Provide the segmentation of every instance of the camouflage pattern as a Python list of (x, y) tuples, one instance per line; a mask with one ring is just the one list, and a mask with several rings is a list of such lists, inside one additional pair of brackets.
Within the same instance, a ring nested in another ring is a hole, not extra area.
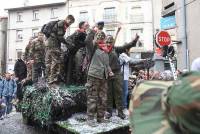
[(29, 42), (25, 49), (24, 59), (25, 59), (27, 67), (27, 78), (25, 79), (30, 80), (32, 80), (32, 65), (29, 61), (31, 58), (30, 54), (31, 55), (30, 51), (32, 44), (30, 40)]
[(34, 61), (32, 68), (32, 72), (33, 72), (32, 76), (32, 80), (33, 82), (37, 82), (39, 77), (43, 76), (42, 75), (42, 71), (43, 71), (45, 67), (44, 63), (45, 59), (45, 47), (44, 42), (39, 40), (40, 39), (35, 39), (34, 41), (33, 39), (32, 45), (30, 49), (30, 53), (31, 57)]
[(129, 109), (130, 113), (130, 125), (132, 129), (133, 134), (144, 134), (148, 133), (159, 134), (199, 134), (200, 132), (199, 122), (200, 118), (199, 116), (200, 110), (200, 72), (191, 72), (186, 74), (178, 80), (173, 83), (169, 81), (153, 81), (145, 82), (140, 84), (136, 87), (131, 100)]
[(97, 122), (101, 121), (104, 117), (104, 114), (106, 110), (107, 98), (107, 82), (106, 80), (102, 80), (92, 77), (89, 76), (88, 79), (86, 86), (87, 88), (87, 110), (88, 120), (91, 120), (95, 118), (95, 114), (97, 114)]
[(29, 41), (29, 42), (25, 49), (24, 58), (26, 62), (30, 60), (30, 50), (32, 43), (31, 45), (31, 41)]
[(175, 82), (173, 86), (171, 87), (167, 93), (166, 101), (164, 109), (171, 127), (178, 134), (200, 134), (200, 115), (199, 117), (200, 111), (200, 72), (192, 72), (187, 74), (179, 80)]
[(132, 131), (132, 134), (174, 134), (174, 133), (170, 128), (169, 124), (165, 118), (164, 116), (164, 112), (162, 109), (161, 100), (162, 93), (174, 82), (170, 81), (146, 81), (137, 85), (136, 86), (132, 93), (132, 97), (130, 101), (129, 111), (130, 127)]
[(31, 80), (32, 82), (32, 68), (33, 64), (29, 62), (27, 62), (27, 76), (26, 80)]
[(61, 70), (61, 53), (60, 49), (56, 48), (58, 49), (54, 48), (56, 49), (48, 49), (46, 53), (45, 60), (46, 67), (45, 74), (47, 75), (47, 79), (48, 83), (51, 83), (59, 81), (59, 77)]
[(46, 48), (45, 63), (46, 67), (45, 72), (48, 83), (51, 83), (59, 81), (59, 76), (61, 72), (61, 43), (67, 44), (64, 38), (64, 37), (66, 30), (65, 24), (64, 20), (61, 20), (54, 26), (52, 32), (50, 36), (46, 41), (45, 44)]
[(123, 95), (122, 90), (122, 76), (119, 72), (119, 74), (115, 74), (115, 76), (109, 79), (108, 82), (108, 91), (107, 98), (108, 96), (107, 106), (108, 104), (107, 109), (107, 111), (110, 113), (112, 113), (113, 105), (115, 103), (117, 109), (120, 114), (124, 113), (123, 112), (122, 109), (123, 111), (122, 93)]

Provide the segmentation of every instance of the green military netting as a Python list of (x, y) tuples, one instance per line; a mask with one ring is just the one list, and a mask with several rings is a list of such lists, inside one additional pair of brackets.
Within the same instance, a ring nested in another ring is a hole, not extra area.
[(23, 117), (28, 121), (44, 126), (49, 124), (53, 122), (53, 121), (66, 119), (76, 112), (81, 112), (86, 111), (86, 91), (85, 87), (81, 86), (62, 86), (57, 90), (50, 90), (47, 88), (43, 90), (36, 88), (33, 86), (27, 86), (25, 90), (23, 100), (21, 105)]

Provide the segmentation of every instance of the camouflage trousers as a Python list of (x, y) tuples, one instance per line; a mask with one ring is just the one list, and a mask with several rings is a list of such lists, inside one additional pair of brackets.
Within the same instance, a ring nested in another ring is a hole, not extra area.
[(106, 110), (107, 100), (107, 81), (105, 80), (103, 80), (92, 77), (89, 76), (88, 79), (86, 86), (87, 88), (87, 111), (88, 119), (90, 120), (95, 118), (95, 114), (97, 114), (97, 121), (102, 119), (104, 118), (104, 114)]
[(29, 80), (32, 80), (32, 66), (34, 66), (30, 63), (28, 64), (27, 65), (27, 78), (25, 79)]
[(43, 72), (45, 68), (45, 66), (43, 62), (37, 62), (39, 63), (34, 63), (32, 69), (33, 74), (32, 75), (32, 79), (33, 83), (37, 82), (39, 77), (42, 77), (42, 73), (45, 73)]
[(113, 105), (114, 103), (116, 106), (116, 110), (117, 108), (118, 112), (122, 112), (123, 108), (123, 98), (122, 94), (123, 96), (122, 85), (122, 75), (120, 74), (114, 74), (116, 75), (112, 78), (108, 80), (108, 87), (107, 98), (108, 96), (107, 101), (107, 111), (110, 113), (112, 113)]
[(59, 81), (59, 77), (61, 70), (61, 52), (59, 48), (51, 48), (50, 50), (50, 48), (46, 50), (45, 61), (46, 67), (45, 72), (48, 83), (58, 82)]

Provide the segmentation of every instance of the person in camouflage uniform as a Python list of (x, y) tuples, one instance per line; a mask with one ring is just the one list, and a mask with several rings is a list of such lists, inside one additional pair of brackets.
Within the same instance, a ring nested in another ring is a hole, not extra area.
[(132, 134), (192, 134), (200, 134), (200, 116), (199, 118), (200, 110), (200, 72), (191, 72), (186, 74), (185, 74), (176, 81), (172, 82), (173, 81), (146, 81), (142, 83), (138, 84), (133, 92), (132, 97), (129, 108), (130, 116), (129, 115), (130, 121), (130, 126), (132, 130)]
[(46, 66), (46, 70), (45, 71), (47, 76), (47, 80), (49, 84), (55, 84), (60, 81), (61, 65), (61, 43), (63, 43), (68, 47), (66, 48), (70, 47), (64, 38), (64, 36), (68, 27), (75, 21), (74, 17), (72, 15), (68, 15), (65, 20), (61, 20), (56, 23), (53, 27), (49, 38), (46, 40), (45, 45), (47, 47), (46, 49), (45, 62)]
[(97, 45), (97, 48), (93, 56), (89, 67), (88, 74), (88, 79), (86, 84), (87, 90), (87, 110), (88, 120), (87, 118), (88, 125), (94, 126), (95, 124), (95, 114), (97, 114), (97, 122), (99, 122), (100, 123), (105, 121), (104, 118), (104, 112), (106, 111), (107, 97), (107, 80), (109, 76), (113, 76), (113, 74), (109, 65), (109, 58), (107, 48), (105, 43), (103, 44), (105, 38), (105, 34), (103, 32), (99, 32), (96, 36), (95, 41), (95, 45)]
[(28, 80), (28, 81), (32, 81), (32, 64), (33, 64), (31, 60), (30, 50), (32, 45), (32, 40), (33, 42), (34, 37), (31, 37), (28, 44), (25, 49), (25, 52), (24, 56), (25, 62), (27, 66), (27, 77), (24, 81), (23, 79), (23, 83)]
[(37, 82), (39, 77), (41, 77), (43, 72), (45, 68), (45, 63), (44, 65), (45, 59), (45, 50), (44, 37), (43, 33), (39, 32), (38, 34), (38, 38), (34, 39), (32, 42), (32, 44), (30, 50), (30, 54), (33, 61), (33, 69), (32, 67), (33, 72), (32, 79), (33, 83)]
[(108, 100), (108, 104), (107, 109), (108, 113), (106, 116), (106, 118), (110, 118), (112, 115), (113, 105), (115, 101), (115, 104), (118, 111), (118, 116), (122, 119), (126, 118), (123, 112), (123, 101), (122, 94), (123, 96), (122, 87), (123, 87), (122, 85), (123, 79), (121, 71), (121, 66), (119, 61), (119, 57), (118, 57), (120, 53), (125, 51), (127, 49), (125, 48), (130, 48), (136, 45), (137, 42), (139, 38), (139, 36), (136, 36), (136, 37), (131, 43), (123, 45), (123, 46), (118, 47), (114, 46), (114, 40), (113, 36), (108, 35), (106, 39), (106, 42), (108, 46), (111, 50), (109, 54), (109, 60), (110, 66), (114, 74), (115, 74), (114, 77), (110, 78), (108, 81), (108, 96), (107, 94)]

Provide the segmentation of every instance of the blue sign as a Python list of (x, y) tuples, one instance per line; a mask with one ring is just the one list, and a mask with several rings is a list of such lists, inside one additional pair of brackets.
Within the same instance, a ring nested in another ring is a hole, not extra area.
[(167, 29), (174, 28), (176, 25), (176, 20), (174, 15), (172, 16), (161, 18), (160, 22), (160, 26), (162, 30)]

